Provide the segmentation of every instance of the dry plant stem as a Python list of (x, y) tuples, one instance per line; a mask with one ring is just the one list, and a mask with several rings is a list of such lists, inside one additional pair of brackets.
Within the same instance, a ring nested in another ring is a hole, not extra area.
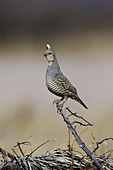
[(25, 156), (22, 150), (20, 145), (22, 144), (18, 142), (17, 143), (18, 148), (19, 146), (20, 151), (24, 158), (24, 156)]
[(55, 140), (49, 140), (43, 143), (37, 147), (28, 155), (27, 155), (26, 159), (27, 159), (37, 150), (44, 145), (52, 141), (57, 143), (61, 152), (62, 152), (63, 157), (64, 157), (63, 152), (59, 143)]
[(69, 120), (68, 117), (64, 116), (62, 108), (57, 105), (56, 104), (57, 109), (57, 112), (63, 117), (64, 121), (67, 125), (69, 129), (70, 129), (76, 140), (76, 141), (81, 149), (83, 149), (87, 155), (88, 156), (90, 157), (93, 162), (94, 165), (100, 170), (104, 170), (103, 166), (101, 166), (91, 151), (87, 148), (85, 144), (79, 136), (72, 124)]
[(49, 140), (43, 143), (37, 147), (28, 155), (26, 159), (28, 159), (28, 157), (29, 157), (37, 150), (42, 146), (51, 141)]

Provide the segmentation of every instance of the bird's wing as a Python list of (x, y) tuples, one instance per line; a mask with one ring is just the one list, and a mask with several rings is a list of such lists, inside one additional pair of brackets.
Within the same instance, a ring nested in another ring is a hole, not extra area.
[(57, 86), (58, 86), (63, 89), (66, 90), (64, 91), (70, 94), (70, 95), (74, 94), (72, 95), (77, 95), (77, 90), (76, 89), (70, 82), (63, 74), (59, 74), (57, 75), (56, 76), (57, 82)]

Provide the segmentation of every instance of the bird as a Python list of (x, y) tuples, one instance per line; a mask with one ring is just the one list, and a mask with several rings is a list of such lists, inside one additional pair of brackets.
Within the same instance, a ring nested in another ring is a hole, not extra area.
[(44, 54), (45, 58), (46, 57), (48, 64), (47, 70), (46, 73), (46, 85), (49, 91), (54, 94), (62, 98), (57, 100), (56, 100), (52, 103), (56, 103), (56, 105), (62, 108), (64, 104), (67, 100), (69, 98), (70, 98), (76, 101), (81, 104), (84, 108), (88, 109), (88, 108), (79, 97), (76, 89), (71, 83), (63, 74), (60, 68), (56, 55), (54, 51), (48, 43), (46, 46), (46, 52)]

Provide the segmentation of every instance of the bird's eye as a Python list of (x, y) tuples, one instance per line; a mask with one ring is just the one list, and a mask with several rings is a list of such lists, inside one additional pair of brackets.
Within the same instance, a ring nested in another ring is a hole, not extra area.
[(48, 53), (50, 55), (53, 53)]

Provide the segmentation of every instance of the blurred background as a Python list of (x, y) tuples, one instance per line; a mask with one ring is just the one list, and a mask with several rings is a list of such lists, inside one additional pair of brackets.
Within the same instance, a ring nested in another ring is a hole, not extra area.
[[(92, 123), (94, 123), (94, 127), (89, 127), (83, 134), (82, 132), (87, 128), (78, 127), (77, 129), (82, 138), (88, 146), (92, 147), (91, 145), (95, 137), (95, 141), (99, 141), (106, 137), (113, 137), (113, 0), (69, 0), (54, 1), (52, 0), (18, 0), (5, 0), (0, 2), (0, 147), (10, 151), (13, 146), (18, 142), (24, 141), (32, 135), (33, 135), (28, 141), (32, 142), (33, 149), (47, 140), (56, 139), (62, 148), (66, 148), (68, 140), (68, 130), (60, 115), (57, 114), (55, 106), (52, 103), (57, 97), (50, 93), (47, 89), (45, 83), (45, 75), (47, 67), (47, 62), (43, 55), (45, 51), (46, 44), (49, 43), (55, 51), (61, 67), (62, 71), (77, 89), (79, 95), (89, 109), (85, 110), (81, 105), (76, 102), (69, 99), (65, 105), (69, 107), (73, 112), (77, 112)], [(54, 148), (58, 147), (57, 143), (52, 142), (40, 148), (35, 155)], [(105, 151), (108, 146), (113, 147), (112, 143), (108, 142), (103, 145), (100, 151)], [(73, 138), (71, 136), (71, 142), (73, 142)], [(75, 142), (75, 148), (77, 148), (77, 144)], [(28, 147), (25, 152), (29, 152)]]

